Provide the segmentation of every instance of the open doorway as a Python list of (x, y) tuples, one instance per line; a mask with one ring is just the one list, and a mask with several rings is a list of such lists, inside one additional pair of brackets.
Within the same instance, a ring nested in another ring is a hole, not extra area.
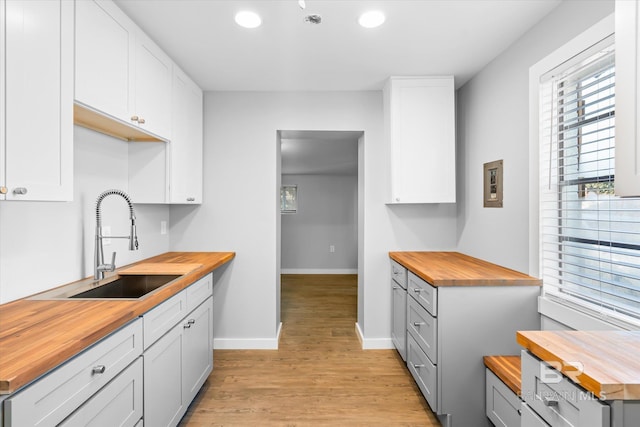
[(359, 180), (359, 161), (362, 157), (363, 131), (278, 131), (278, 154), (280, 169), (278, 188), (282, 191), (280, 208), (282, 212), (278, 217), (278, 316), (280, 320), (281, 287), (280, 274), (343, 275), (357, 275), (360, 243), (358, 228), (361, 224), (360, 191), (362, 184)]

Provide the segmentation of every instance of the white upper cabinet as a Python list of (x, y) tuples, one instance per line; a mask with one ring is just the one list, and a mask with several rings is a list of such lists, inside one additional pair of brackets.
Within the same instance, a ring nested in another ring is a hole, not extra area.
[(111, 1), (99, 0), (77, 1), (76, 26), (76, 78), (75, 99), (78, 106), (75, 110), (75, 120), (77, 124), (124, 139), (138, 141), (165, 141), (170, 138), (171, 110), (171, 72), (172, 60), (160, 49)]
[(133, 69), (135, 46), (135, 26), (123, 12), (110, 2), (78, 1), (76, 8), (76, 74), (75, 97), (76, 101), (126, 122), (130, 121), (130, 113), (134, 108), (133, 95)]
[(615, 4), (616, 60), (616, 118), (615, 191), (618, 196), (640, 196), (640, 131), (638, 123), (640, 114), (640, 0), (618, 0)]
[(423, 203), (456, 203), (455, 158), (455, 98), (454, 79), (450, 76), (442, 77), (391, 77), (384, 88), (385, 134), (389, 150), (390, 166), (390, 204)]
[(30, 1), (0, 0), (0, 44), (3, 50), (0, 61), (0, 200), (70, 201), (73, 197), (73, 128), (74, 36), (74, 2), (67, 0), (38, 0)]
[(136, 40), (135, 97), (135, 109), (132, 115), (132, 121), (136, 116), (139, 127), (156, 135), (169, 139), (171, 134), (171, 89), (172, 61), (157, 45), (142, 32), (138, 30)]
[(149, 203), (198, 204), (202, 203), (203, 180), (203, 95), (201, 90), (184, 72), (174, 65), (172, 79), (172, 122), (171, 141), (165, 144), (129, 143), (129, 194), (136, 203)]
[(183, 72), (176, 66), (174, 66), (173, 79), (173, 121), (171, 141), (168, 145), (170, 166), (170, 203), (190, 203), (197, 204), (202, 203), (203, 181), (203, 95), (201, 89)]

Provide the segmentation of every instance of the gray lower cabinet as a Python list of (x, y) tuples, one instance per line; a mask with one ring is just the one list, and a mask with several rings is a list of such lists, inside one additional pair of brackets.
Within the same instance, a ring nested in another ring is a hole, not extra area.
[(144, 425), (156, 427), (177, 425), (213, 368), (213, 276), (209, 274), (135, 320), (114, 332), (76, 356), (12, 395), (0, 397), (0, 426), (9, 427), (40, 426), (105, 426), (140, 427)]
[(406, 289), (407, 285), (407, 270), (403, 266), (392, 260), (391, 263), (391, 277), (392, 307), (392, 314), (391, 337), (395, 347), (404, 361), (406, 361), (407, 337), (406, 320), (407, 312), (407, 293)]
[[(141, 377), (141, 365), (134, 363), (142, 353), (142, 320), (138, 319), (113, 333), (35, 382), (7, 398), (4, 403), (4, 427), (41, 426), (55, 426), (64, 422), (71, 415), (67, 425), (81, 425), (75, 420), (84, 419), (89, 408), (105, 408), (113, 416), (127, 421), (123, 426), (134, 426), (142, 415), (142, 407), (139, 403), (142, 397), (139, 382), (134, 380), (136, 376)], [(135, 387), (127, 389), (134, 401), (122, 406), (113, 403), (113, 390), (130, 387), (121, 384), (121, 380)], [(116, 410), (124, 408), (124, 412), (115, 416)], [(123, 379), (118, 375), (125, 374)]]
[(640, 400), (602, 400), (586, 390), (545, 362), (540, 360), (526, 350), (522, 350), (522, 396), (524, 400), (522, 407), (522, 427), (539, 426), (566, 427), (640, 427)]
[[(163, 313), (169, 317), (174, 318), (172, 314), (186, 307), (187, 314), (176, 323), (175, 322), (153, 343), (145, 342), (145, 347), (149, 345), (144, 352), (144, 420), (146, 425), (157, 427), (177, 425), (193, 399), (213, 369), (213, 316), (212, 277), (210, 275), (168, 300), (143, 316), (144, 321), (150, 323), (158, 318), (158, 313)], [(154, 337), (160, 333), (154, 327)]]
[(434, 287), (409, 270), (407, 282), (407, 366), (432, 410), (438, 417), (443, 426), (468, 427), (491, 426), (486, 414), (485, 400), (486, 388), (483, 356), (489, 354), (517, 354), (520, 349), (515, 339), (517, 330), (539, 329), (539, 316), (537, 312), (537, 300), (540, 290), (538, 286), (467, 286), (463, 285)]
[(143, 414), (142, 390), (143, 378), (142, 358), (138, 357), (135, 361), (106, 386), (84, 404), (69, 417), (60, 424), (61, 427), (106, 426), (136, 426), (141, 419)]
[(510, 389), (490, 370), (486, 368), (486, 414), (489, 420), (497, 427), (521, 427), (521, 401), (517, 395)]

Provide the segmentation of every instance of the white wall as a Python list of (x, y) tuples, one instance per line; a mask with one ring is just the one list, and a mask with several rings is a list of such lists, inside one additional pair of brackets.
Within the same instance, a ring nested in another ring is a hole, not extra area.
[[(358, 184), (356, 175), (304, 175), (282, 174), (282, 185), (297, 185), (298, 209), (295, 214), (282, 214), (281, 219), (281, 231), (282, 235), (281, 252), (282, 257), (281, 264), (283, 273), (301, 274), (308, 273), (344, 274), (357, 272), (357, 198)], [(330, 254), (329, 245), (335, 246), (335, 252)]]
[[(458, 149), (458, 251), (524, 272), (529, 274), (529, 162), (528, 149), (529, 130), (528, 117), (529, 111), (528, 90), (529, 68), (541, 59), (613, 11), (613, 0), (565, 1), (459, 90), (457, 99)], [(504, 158), (504, 208), (483, 208), (482, 194), (483, 163)]]
[[(101, 192), (111, 188), (127, 190), (127, 143), (75, 126), (74, 131), (74, 202), (0, 202), (0, 304), (93, 275), (93, 258), (95, 222), (95, 202)], [(122, 266), (167, 251), (169, 247), (169, 235), (159, 235), (160, 220), (169, 221), (169, 207), (135, 205), (140, 251), (128, 252), (126, 240), (112, 240), (113, 244), (105, 247), (105, 258), (110, 256), (112, 251), (117, 251), (116, 266)], [(108, 196), (102, 204), (103, 225), (110, 225), (113, 234), (128, 234), (129, 216), (126, 202), (118, 196)]]
[(358, 324), (364, 335), (366, 347), (390, 347), (390, 299), (388, 250), (451, 250), (455, 248), (456, 211), (454, 205), (412, 206), (386, 207), (387, 156), (383, 143), (382, 92), (320, 92), (298, 93), (242, 92), (210, 92), (205, 95), (205, 146), (204, 150), (205, 180), (204, 201), (201, 206), (171, 206), (171, 250), (236, 251), (237, 255), (215, 286), (215, 344), (217, 348), (274, 348), (280, 319), (277, 308), (279, 295), (277, 247), (279, 206), (277, 130), (335, 130), (364, 131), (361, 169), (364, 212), (361, 255), (363, 261), (359, 265), (359, 303)]

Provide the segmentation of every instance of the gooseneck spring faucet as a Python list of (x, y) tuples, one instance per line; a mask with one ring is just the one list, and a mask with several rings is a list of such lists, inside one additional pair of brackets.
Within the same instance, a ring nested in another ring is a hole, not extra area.
[(103, 236), (109, 238), (124, 238), (129, 239), (129, 250), (138, 250), (138, 243), (133, 206), (129, 197), (126, 193), (120, 190), (111, 189), (113, 190), (107, 190), (100, 194), (96, 203), (96, 222), (95, 239), (94, 262), (94, 280), (103, 280), (105, 271), (115, 271), (115, 260), (116, 252), (113, 251), (111, 264), (104, 264), (103, 242), (101, 213), (101, 204), (104, 198), (110, 195), (117, 195), (123, 197), (127, 203), (129, 208), (131, 225), (129, 236)]

